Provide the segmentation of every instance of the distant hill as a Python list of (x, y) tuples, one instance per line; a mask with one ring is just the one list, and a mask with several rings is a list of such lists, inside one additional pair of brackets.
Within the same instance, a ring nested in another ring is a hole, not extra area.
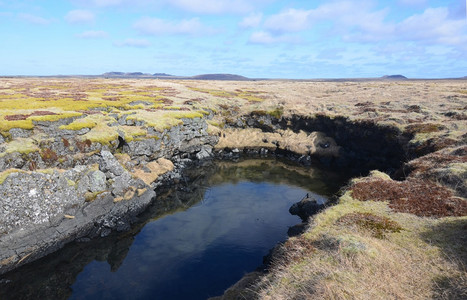
[(235, 81), (242, 80), (249, 80), (249, 78), (243, 76), (232, 74), (201, 74), (203, 75), (198, 75), (190, 77), (193, 79), (204, 80), (231, 80)]
[(171, 77), (174, 76), (166, 73), (155, 73), (151, 75), (158, 77), (157, 76), (167, 77)]
[(178, 76), (165, 73), (156, 73), (152, 74), (139, 72), (119, 72), (113, 71), (104, 73), (99, 77), (123, 78), (151, 78), (158, 79), (156, 78), (165, 79), (184, 79), (207, 80), (226, 80), (239, 81), (252, 80), (243, 76), (232, 74), (204, 74), (193, 76)]
[(104, 73), (100, 76), (109, 77), (145, 77), (152, 76), (152, 75), (148, 73), (136, 72), (107, 72), (105, 73)]
[(103, 76), (123, 76), (126, 74), (123, 72), (107, 72), (103, 74), (101, 75)]
[(385, 75), (380, 78), (385, 79), (395, 79), (399, 80), (408, 79), (408, 78), (402, 75)]

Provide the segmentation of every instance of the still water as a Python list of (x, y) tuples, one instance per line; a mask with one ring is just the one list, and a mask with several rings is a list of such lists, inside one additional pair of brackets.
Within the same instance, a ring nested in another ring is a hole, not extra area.
[(344, 179), (332, 173), (321, 170), (301, 167), (273, 160), (246, 160), (238, 163), (219, 162), (206, 167), (188, 171), (187, 178), (177, 185), (159, 192), (157, 200), (140, 218), (130, 231), (87, 242), (74, 243), (43, 259), (0, 277), (0, 299), (204, 299), (221, 294), (245, 274), (254, 270), (262, 264), (262, 259), (275, 244), (286, 239), (288, 228), (301, 222), (299, 218), (288, 213), (289, 207), (308, 193), (323, 202), (338, 189)]

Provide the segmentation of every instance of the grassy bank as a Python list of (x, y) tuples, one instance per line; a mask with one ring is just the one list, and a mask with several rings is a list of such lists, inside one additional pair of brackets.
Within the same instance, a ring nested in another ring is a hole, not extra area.
[[(415, 208), (418, 196), (407, 193), (409, 206), (378, 201), (362, 201), (355, 199), (355, 188), (359, 188), (357, 180), (339, 199), (339, 203), (314, 217), (307, 232), (298, 237), (291, 238), (276, 252), (270, 273), (255, 286), (254, 290), (261, 299), (455, 299), (465, 298), (467, 291), (466, 261), (467, 255), (467, 217), (447, 217), (440, 214), (430, 217), (425, 217), (405, 212), (396, 212), (395, 210), (405, 211)], [(391, 181), (379, 172), (374, 172), (371, 179)], [(457, 214), (465, 214), (465, 209)]]

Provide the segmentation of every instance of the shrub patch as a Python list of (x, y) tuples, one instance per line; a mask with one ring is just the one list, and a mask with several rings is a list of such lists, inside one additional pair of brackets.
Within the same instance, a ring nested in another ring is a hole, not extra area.
[(452, 191), (431, 181), (422, 179), (408, 179), (402, 182), (380, 179), (371, 179), (369, 180), (363, 180), (356, 183), (351, 186), (352, 195), (356, 199), (362, 201), (388, 201), (391, 208), (398, 212), (412, 213), (418, 216), (434, 217), (455, 216), (463, 216), (467, 215), (467, 202), (462, 199), (454, 197)]

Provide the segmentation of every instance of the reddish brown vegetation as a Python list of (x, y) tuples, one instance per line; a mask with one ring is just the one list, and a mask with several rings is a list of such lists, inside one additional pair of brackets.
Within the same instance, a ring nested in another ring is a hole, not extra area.
[(4, 119), (9, 121), (24, 120), (31, 116), (37, 116), (52, 115), (56, 115), (56, 113), (49, 111), (35, 111), (30, 114), (20, 114), (10, 115), (4, 116)]
[(48, 163), (52, 163), (56, 161), (57, 161), (58, 157), (55, 151), (52, 150), (48, 148), (44, 149), (43, 149), (40, 154), (42, 159), (46, 162)]
[(162, 101), (163, 104), (167, 105), (171, 105), (175, 102), (173, 100), (166, 98), (161, 98), (157, 100)]
[(308, 239), (303, 236), (299, 236), (293, 239), (288, 239), (282, 246), (280, 250), (282, 254), (281, 260), (282, 262), (284, 258), (288, 262), (297, 261), (309, 256), (316, 251), (312, 241)]
[(65, 147), (69, 147), (70, 145), (69, 141), (67, 140), (69, 139), (63, 138), (62, 137), (62, 142)]
[(29, 163), (29, 170), (32, 171), (36, 170), (37, 168), (37, 163), (35, 161), (31, 160)]
[(406, 132), (411, 134), (422, 133), (430, 133), (437, 132), (445, 128), (444, 126), (439, 124), (425, 123), (420, 123), (418, 124), (412, 124), (407, 126), (406, 128)]
[(433, 152), (449, 147), (454, 145), (458, 142), (454, 140), (449, 138), (433, 138), (424, 142), (420, 145), (415, 148), (415, 153), (419, 156), (420, 156)]
[(85, 152), (86, 150), (86, 148), (90, 147), (92, 143), (89, 139), (87, 139), (83, 141), (76, 141), (76, 145), (78, 149), (82, 152)]
[(364, 228), (371, 231), (374, 236), (378, 238), (383, 238), (387, 232), (399, 232), (403, 229), (398, 223), (393, 221), (388, 218), (383, 216), (379, 216), (369, 213), (350, 213), (345, 215), (338, 219), (337, 223), (347, 225), (355, 224), (359, 227)]
[(4, 116), (4, 119), (8, 121), (27, 120), (26, 119), (31, 115), (27, 114), (28, 115), (22, 114), (17, 114), (13, 115), (10, 115)]
[(409, 163), (409, 167), (414, 174), (419, 174), (428, 173), (429, 170), (436, 168), (441, 168), (446, 166), (452, 163), (467, 163), (467, 146), (463, 146), (450, 153), (441, 153), (446, 151), (432, 153), (414, 160)]
[(374, 200), (372, 201), (388, 201), (391, 208), (396, 211), (401, 212), (412, 213), (418, 216), (434, 216), (438, 217), (449, 216), (462, 216), (467, 215), (467, 201), (459, 198), (453, 197), (453, 193), (448, 189), (428, 180), (416, 179), (408, 179), (402, 182), (379, 179), (362, 180), (351, 187), (352, 194), (354, 198), (362, 201)]

